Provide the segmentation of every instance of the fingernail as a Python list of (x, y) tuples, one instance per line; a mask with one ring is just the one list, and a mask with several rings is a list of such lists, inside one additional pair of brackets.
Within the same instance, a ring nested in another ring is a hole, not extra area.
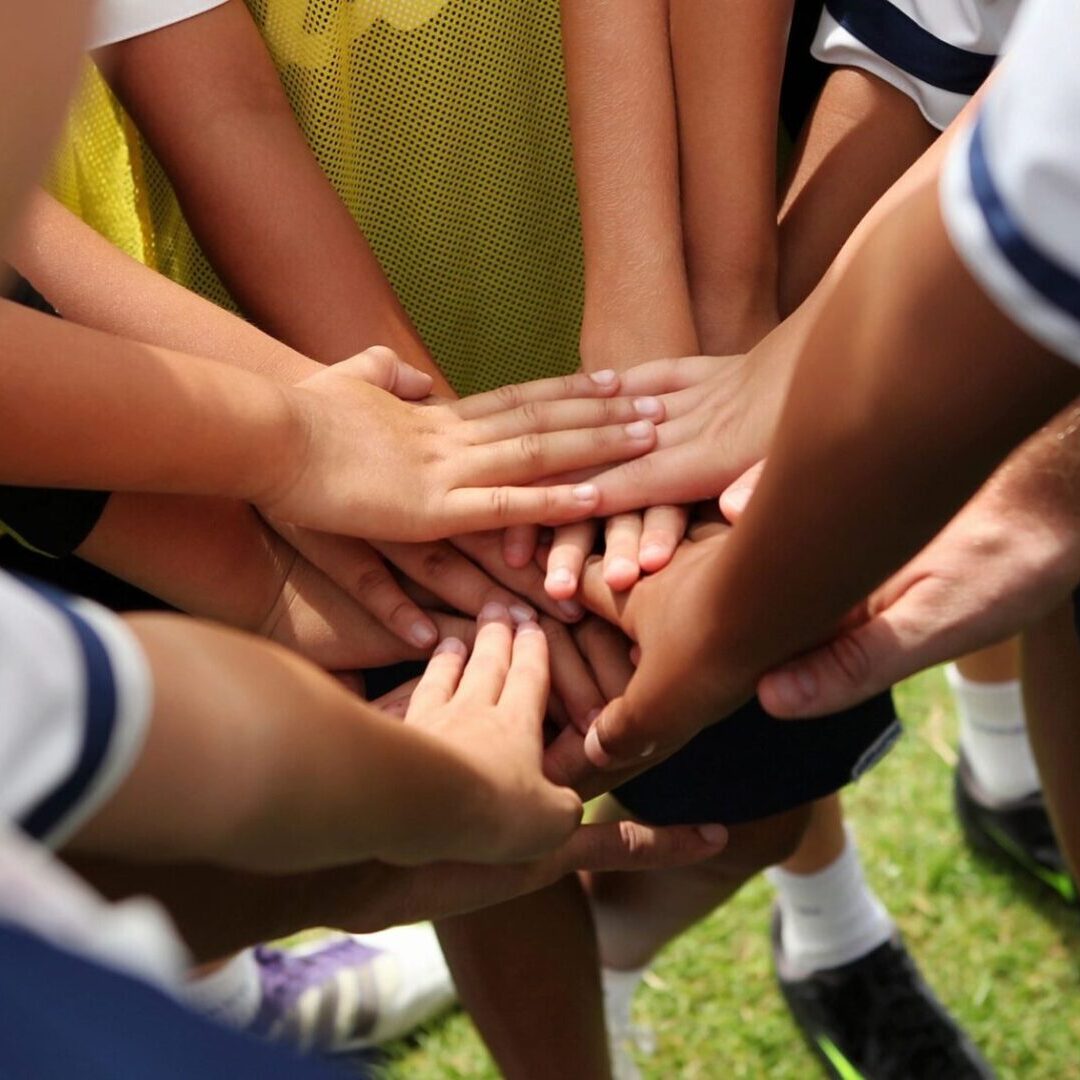
[(668, 553), (668, 549), (662, 545), (656, 544), (648, 544), (641, 549), (640, 554), (641, 563), (654, 560), (660, 561), (667, 557)]
[(595, 372), (589, 374), (590, 379), (598, 385), (607, 387), (615, 383), (617, 376), (617, 372), (612, 369), (606, 369)]
[(642, 439), (649, 438), (655, 429), (652, 423), (646, 420), (640, 420), (629, 423), (625, 427), (625, 431), (628, 436), (635, 439)]
[(521, 634), (537, 632), (542, 633), (542, 629), (536, 620), (528, 620), (520, 623), (516, 627), (516, 633)]
[(644, 759), (652, 756), (656, 748), (656, 742), (649, 742), (642, 750), (639, 755), (640, 758)]
[(752, 489), (745, 487), (740, 487), (729, 490), (725, 495), (723, 500), (726, 508), (737, 513), (744, 511), (750, 499), (752, 493)]
[(509, 619), (509, 613), (506, 607), (502, 604), (495, 602), (489, 602), (483, 606), (478, 617), (481, 622), (488, 622)]
[(660, 401), (656, 397), (645, 397), (635, 398), (633, 404), (636, 412), (643, 417), (658, 417), (663, 412), (663, 407)]
[(531, 620), (535, 620), (537, 616), (536, 611), (530, 607), (522, 604), (511, 604), (508, 610), (511, 620), (516, 624), (520, 624)]
[(463, 641), (454, 637), (447, 637), (442, 640), (435, 649), (433, 655), (437, 655), (447, 653), (456, 653), (463, 656), (467, 653), (467, 649)]
[(574, 576), (568, 568), (564, 567), (559, 567), (548, 573), (546, 580), (546, 584), (554, 586), (572, 586), (574, 583)]
[(623, 557), (618, 557), (610, 560), (605, 575), (605, 579), (609, 576), (619, 579), (628, 578), (636, 578), (639, 573), (639, 569), (637, 565), (627, 558)]
[(578, 619), (584, 614), (584, 610), (580, 604), (573, 600), (562, 600), (557, 603), (558, 610), (569, 619)]
[(804, 681), (793, 672), (788, 671), (774, 674), (771, 680), (773, 692), (784, 707), (794, 710), (805, 704), (807, 699), (807, 695), (804, 690)]
[(718, 846), (724, 844), (728, 836), (728, 831), (723, 825), (717, 824), (707, 824), (696, 827), (700, 835), (709, 845)]
[(611, 764), (611, 758), (601, 745), (597, 728), (594, 726), (589, 729), (585, 737), (583, 748), (586, 756), (593, 765), (599, 768), (605, 768)]
[(572, 490), (573, 497), (579, 501), (586, 502), (594, 502), (598, 496), (598, 490), (595, 484), (583, 484), (575, 486)]
[(428, 623), (421, 621), (416, 621), (410, 629), (409, 635), (411, 640), (420, 647), (425, 648), (433, 644), (438, 639), (438, 633), (436, 629)]

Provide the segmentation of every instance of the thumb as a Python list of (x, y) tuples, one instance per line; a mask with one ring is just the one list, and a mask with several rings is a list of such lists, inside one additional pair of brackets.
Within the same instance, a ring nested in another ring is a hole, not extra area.
[(610, 701), (593, 723), (586, 735), (584, 743), (585, 755), (593, 766), (600, 769), (607, 769), (649, 757), (656, 748), (656, 741), (642, 723), (634, 704), (633, 692), (636, 674), (624, 695)]
[(719, 507), (725, 518), (730, 522), (734, 523), (744, 512), (759, 481), (765, 466), (764, 460), (750, 467), (721, 494), (719, 500)]
[(758, 695), (764, 709), (775, 717), (796, 719), (816, 717), (850, 708), (883, 691), (902, 678), (921, 668), (924, 658), (916, 643), (905, 641), (905, 634), (884, 614), (839, 635), (824, 645), (767, 673), (758, 684)]
[(419, 400), (431, 394), (433, 381), (430, 375), (402, 361), (394, 351), (384, 346), (374, 346), (333, 366), (333, 372), (359, 378), (404, 400)]

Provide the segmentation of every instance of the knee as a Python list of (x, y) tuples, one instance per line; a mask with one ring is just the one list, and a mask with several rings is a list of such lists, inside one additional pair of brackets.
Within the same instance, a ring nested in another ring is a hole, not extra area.
[(766, 868), (788, 860), (799, 845), (810, 821), (810, 806), (802, 806), (786, 812), (756, 821), (729, 827), (729, 843), (722, 853), (697, 865), (693, 870), (705, 876), (745, 882)]

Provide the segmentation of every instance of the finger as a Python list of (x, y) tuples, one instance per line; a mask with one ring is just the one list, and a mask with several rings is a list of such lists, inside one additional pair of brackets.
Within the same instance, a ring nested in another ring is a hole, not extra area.
[(587, 374), (583, 372), (520, 384), (510, 384), (488, 392), (469, 396), (454, 403), (450, 408), (463, 419), (473, 419), (518, 408), (529, 402), (557, 401), (582, 398), (611, 397), (620, 389), (620, 377), (614, 370), (604, 370)]
[(518, 625), (514, 633), (510, 665), (499, 698), (499, 706), (508, 708), (517, 722), (532, 724), (539, 738), (550, 684), (548, 644), (545, 634), (537, 622), (526, 622)]
[(449, 492), (443, 503), (444, 531), (450, 534), (465, 533), (504, 528), (514, 524), (533, 522), (556, 526), (590, 517), (600, 498), (599, 492), (595, 485), (587, 483), (546, 487), (516, 487), (510, 486), (463, 488)]
[(667, 394), (693, 387), (716, 374), (722, 358), (703, 356), (688, 356), (651, 361), (636, 366), (620, 374), (620, 392), (624, 395), (656, 395)]
[(587, 663), (569, 630), (560, 624), (550, 620), (543, 620), (542, 626), (547, 637), (552, 687), (563, 703), (570, 721), (583, 733), (587, 730), (592, 721), (599, 713), (606, 701)]
[(580, 582), (579, 595), (584, 606), (590, 611), (611, 623), (621, 626), (622, 601), (615, 591), (604, 578), (602, 558), (594, 556), (586, 560)]
[(646, 453), (656, 445), (657, 429), (649, 420), (636, 420), (631, 423), (581, 429), (522, 435), (483, 445), (474, 445), (461, 452), (459, 466), (460, 474), (475, 482), (491, 485), (500, 484), (518, 485), (531, 483), (581, 467), (620, 462)]
[(411, 697), (422, 677), (420, 676), (401, 684), (385, 694), (371, 701), (372, 705), (382, 711), (390, 712), (405, 717)]
[(561, 600), (569, 600), (576, 593), (582, 569), (593, 548), (598, 524), (594, 519), (569, 525), (556, 530), (547, 559), (544, 588), (548, 595)]
[(585, 736), (584, 747), (585, 754), (594, 767), (604, 770), (638, 761), (651, 761), (657, 751), (658, 744), (654, 734), (633, 708), (627, 694), (611, 701), (596, 719)]
[(502, 544), (503, 556), (508, 567), (518, 569), (525, 567), (535, 556), (539, 534), (539, 526), (529, 525), (514, 526), (504, 531)]
[(439, 631), (440, 640), (452, 637), (464, 642), (470, 652), (475, 640), (477, 626), (475, 618), (468, 618), (443, 612), (429, 612)]
[(748, 469), (721, 494), (719, 501), (719, 507), (728, 521), (735, 522), (745, 510), (764, 470), (765, 461), (760, 461)]
[(437, 629), (424, 611), (408, 597), (378, 553), (367, 542), (306, 529), (287, 528), (285, 536), (306, 558), (398, 638), (420, 649), (427, 650), (439, 639)]
[(466, 662), (467, 650), (462, 642), (454, 638), (448, 638), (440, 642), (413, 692), (406, 714), (406, 720), (422, 722), (432, 713), (447, 704), (455, 694)]
[(825, 645), (766, 674), (758, 683), (760, 702), (767, 712), (779, 718), (806, 718), (829, 714), (853, 707), (907, 677), (950, 656), (949, 646), (936, 635), (926, 633), (925, 627), (931, 620), (924, 616), (917, 621), (906, 619), (901, 607), (886, 612), (861, 626), (844, 632)]
[(433, 382), (432, 376), (402, 361), (394, 351), (384, 346), (374, 346), (333, 366), (336, 372), (360, 378), (404, 400), (420, 400), (431, 393)]
[[(517, 568), (508, 567), (502, 557), (498, 532), (484, 532), (455, 536), (451, 542), (491, 576), (515, 594), (519, 602), (523, 600), (561, 621), (577, 621), (584, 613), (582, 607), (574, 600), (555, 600), (545, 592), (543, 572), (531, 560), (524, 566)], [(511, 613), (516, 622), (523, 621), (512, 608)]]
[(580, 826), (562, 851), (567, 871), (638, 871), (671, 868), (690, 864), (718, 854), (727, 843), (728, 831), (723, 825), (715, 824), (655, 827), (632, 821), (622, 821)]
[(488, 604), (481, 612), (477, 620), (478, 630), (472, 653), (460, 680), (458, 694), (464, 701), (494, 705), (499, 699), (510, 666), (513, 640), (513, 625), (508, 611), (502, 604)]
[(641, 418), (659, 424), (664, 418), (664, 406), (658, 398), (651, 396), (641, 396), (632, 398), (620, 397), (598, 400), (580, 399), (545, 402), (530, 402), (515, 409), (489, 415), (470, 422), (468, 437), (475, 443), (492, 443), (530, 433), (549, 433), (630, 423)]
[(717, 497), (728, 481), (730, 473), (721, 469), (702, 446), (687, 443), (658, 449), (651, 453), (595, 473), (587, 482), (600, 492), (599, 505), (601, 515), (606, 516), (652, 505), (686, 504)]
[(639, 567), (645, 572), (655, 572), (663, 568), (671, 559), (678, 544), (685, 534), (689, 516), (686, 508), (677, 506), (656, 506), (647, 508), (644, 515), (638, 558)]
[(359, 697), (363, 698), (365, 694), (365, 680), (362, 672), (344, 670), (330, 673), (341, 685), (351, 693)]
[(605, 582), (615, 591), (626, 591), (641, 577), (638, 555), (642, 531), (642, 514), (636, 513), (615, 515), (607, 521), (605, 527), (605, 550), (603, 558), (603, 574)]
[(602, 619), (590, 618), (572, 629), (571, 633), (580, 650), (591, 669), (593, 677), (604, 701), (611, 700), (623, 694), (634, 673), (635, 666), (630, 657), (631, 642), (619, 629)]
[(543, 769), (546, 778), (554, 784), (573, 788), (582, 799), (592, 799), (613, 789), (646, 769), (650, 763), (644, 760), (635, 766), (599, 770), (590, 762), (584, 751), (584, 736), (572, 725), (561, 731), (544, 751)]
[(448, 542), (428, 543), (379, 543), (375, 546), (406, 575), (452, 608), (476, 617), (489, 602), (506, 606), (515, 622), (536, 618), (537, 612), (533, 606), (524, 602), (518, 595), (505, 588)]

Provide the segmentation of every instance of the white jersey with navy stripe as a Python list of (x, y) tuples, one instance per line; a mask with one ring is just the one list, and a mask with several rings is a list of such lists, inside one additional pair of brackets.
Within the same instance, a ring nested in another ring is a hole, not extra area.
[(870, 72), (911, 97), (929, 123), (942, 130), (952, 121), (990, 73), (1002, 47), (1021, 0), (827, 0), (811, 51), (816, 58), (832, 66), (853, 66)]
[(1008, 45), (1008, 56), (977, 115), (955, 142), (943, 169), (940, 192), (944, 220), (957, 253), (996, 304), (1016, 323), (1048, 349), (1080, 364), (1080, 68), (1075, 51), (1080, 38), (1080, 4), (1075, 0), (1026, 0)]
[(18, 825), (32, 838), (58, 846), (114, 791), (131, 767), (139, 751), (149, 719), (152, 697), (151, 678), (141, 649), (122, 621), (101, 607), (0, 574), (0, 817)]
[(91, 35), (90, 48), (96, 48), (126, 40), (174, 24), (223, 4), (226, 0), (100, 0), (96, 6), (94, 26)]

